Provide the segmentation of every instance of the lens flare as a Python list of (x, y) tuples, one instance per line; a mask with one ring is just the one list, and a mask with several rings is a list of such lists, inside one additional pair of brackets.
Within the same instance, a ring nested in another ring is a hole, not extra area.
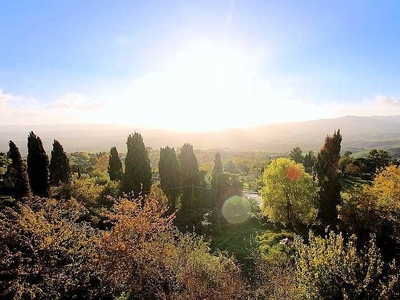
[(222, 214), (228, 222), (235, 224), (242, 223), (246, 221), (249, 217), (251, 212), (251, 207), (249, 202), (247, 199), (240, 196), (234, 196), (226, 200), (222, 207)]

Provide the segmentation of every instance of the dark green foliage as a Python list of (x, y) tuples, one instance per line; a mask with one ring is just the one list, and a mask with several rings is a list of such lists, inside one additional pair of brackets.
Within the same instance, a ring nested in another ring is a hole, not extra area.
[(182, 192), (181, 200), (182, 210), (186, 210), (192, 207), (193, 201), (194, 203), (194, 198), (195, 194), (194, 187), (198, 182), (198, 174), (199, 172), (197, 159), (193, 151), (193, 146), (189, 144), (184, 144), (179, 155), (180, 167), (181, 180)]
[(215, 180), (215, 188), (217, 195), (217, 200), (216, 204), (218, 208), (221, 208), (225, 201), (229, 198), (236, 195), (243, 195), (243, 182), (241, 182), (236, 174), (232, 174), (227, 172), (223, 172), (216, 175)]
[(158, 168), (159, 168), (159, 174), (160, 178), (161, 188), (166, 195), (168, 199), (169, 207), (173, 212), (176, 208), (176, 202), (179, 195), (181, 191), (179, 185), (180, 187), (180, 172), (179, 165), (174, 148), (166, 147), (160, 149), (160, 156)]
[(305, 158), (303, 154), (302, 149), (299, 147), (294, 147), (289, 154), (289, 158), (296, 162), (296, 163), (300, 163), (302, 164), (304, 162)]
[(71, 170), (69, 162), (67, 155), (64, 151), (62, 145), (56, 140), (54, 140), (53, 145), (53, 149), (51, 153), (51, 158), (49, 167), (50, 179), (50, 184), (56, 186), (62, 183), (66, 183), (70, 182), (71, 178)]
[(32, 191), (35, 195), (46, 196), (48, 195), (49, 184), (48, 183), (48, 170), (49, 162), (48, 157), (44, 149), (41, 139), (37, 136), (31, 131), (28, 136), (28, 153), (27, 160), (28, 172), (29, 180)]
[(4, 174), (7, 169), (7, 168), (9, 164), (9, 159), (7, 158), (7, 154), (2, 152), (0, 152), (0, 174)]
[(370, 150), (366, 157), (368, 168), (369, 166), (369, 173), (373, 174), (376, 172), (381, 170), (389, 165), (392, 159), (391, 155), (388, 151), (380, 149), (379, 150), (375, 149), (371, 149), (373, 150)]
[(320, 217), (323, 224), (335, 226), (337, 219), (337, 207), (340, 203), (340, 194), (341, 186), (339, 180), (338, 170), (340, 155), (342, 137), (339, 130), (335, 131), (332, 137), (328, 136), (326, 137), (324, 146), (323, 146), (318, 154), (315, 169), (319, 183), (320, 189), (319, 193), (320, 209)]
[(123, 192), (128, 194), (133, 193), (133, 197), (139, 197), (140, 194), (145, 195), (149, 193), (151, 188), (151, 183), (152, 175), (148, 153), (145, 147), (142, 136), (139, 133), (129, 134), (127, 141), (127, 155), (125, 159), (125, 172), (123, 176), (121, 188)]
[(122, 179), (123, 170), (122, 169), (122, 164), (117, 150), (116, 147), (112, 147), (110, 151), (109, 161), (108, 172), (111, 181), (118, 181)]
[(218, 151), (215, 155), (214, 163), (214, 167), (212, 171), (212, 174), (211, 185), (213, 189), (216, 189), (217, 181), (216, 183), (217, 175), (223, 172), (223, 167), (221, 157), (221, 155)]
[(30, 196), (31, 192), (26, 166), (21, 157), (20, 152), (18, 148), (13, 141), (9, 141), (9, 149), (8, 156), (11, 160), (11, 164), (9, 164), (7, 171), (7, 176), (10, 180), (14, 187), (16, 195), (19, 198), (27, 196)]
[(315, 164), (317, 159), (313, 151), (309, 151), (304, 157), (303, 165), (307, 173), (312, 174), (313, 172), (313, 168)]

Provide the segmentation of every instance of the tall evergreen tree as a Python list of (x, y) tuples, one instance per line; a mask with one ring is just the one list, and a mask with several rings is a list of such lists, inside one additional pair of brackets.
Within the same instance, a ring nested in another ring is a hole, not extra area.
[(37, 195), (44, 196), (48, 196), (48, 190), (49, 186), (48, 181), (48, 172), (49, 162), (48, 157), (43, 147), (42, 140), (31, 131), (28, 136), (28, 154), (27, 159), (28, 173), (30, 185), (33, 193)]
[(26, 166), (21, 157), (20, 151), (13, 141), (9, 141), (9, 149), (8, 156), (11, 160), (11, 164), (8, 164), (7, 175), (14, 187), (15, 191), (17, 197), (20, 198), (28, 196), (31, 196), (31, 191), (27, 171)]
[(309, 151), (304, 157), (304, 160), (303, 165), (307, 173), (312, 174), (313, 172), (313, 168), (316, 162), (316, 158), (317, 159), (313, 151)]
[(219, 195), (219, 187), (218, 182), (219, 174), (222, 174), (223, 172), (223, 166), (222, 162), (221, 155), (218, 151), (215, 155), (214, 163), (214, 167), (212, 171), (211, 185), (212, 189), (214, 192), (214, 201), (213, 206), (215, 206), (217, 204)]
[(199, 172), (197, 159), (193, 151), (193, 146), (189, 144), (184, 144), (179, 155), (180, 167), (181, 178), (182, 192), (181, 200), (182, 210), (186, 210), (192, 207), (192, 205), (194, 202), (194, 195), (195, 197), (194, 189), (198, 182), (198, 174)]
[(167, 196), (169, 204), (171, 211), (175, 211), (177, 198), (178, 198), (181, 191), (179, 186), (180, 184), (180, 172), (179, 165), (174, 148), (170, 148), (169, 146), (160, 149), (159, 169), (159, 173), (161, 185), (161, 188)]
[(129, 134), (127, 141), (127, 154), (125, 160), (125, 172), (123, 176), (122, 183), (122, 192), (129, 193), (133, 193), (134, 197), (138, 197), (140, 194), (144, 195), (148, 194), (151, 188), (151, 183), (152, 175), (148, 153), (145, 147), (142, 136), (139, 133)]
[(328, 136), (326, 137), (324, 146), (323, 146), (318, 154), (315, 169), (319, 183), (320, 189), (319, 193), (320, 209), (320, 218), (324, 225), (328, 225), (335, 226), (337, 222), (337, 207), (340, 203), (340, 194), (341, 186), (339, 179), (338, 171), (342, 137), (339, 129), (337, 132), (335, 131), (332, 137)]
[(293, 160), (296, 163), (303, 163), (305, 158), (304, 157), (302, 150), (300, 147), (294, 147), (289, 154), (289, 158)]
[(68, 157), (59, 141), (54, 140), (53, 145), (53, 149), (51, 153), (51, 157), (49, 169), (50, 177), (50, 184), (57, 186), (60, 183), (66, 183), (70, 182), (71, 178), (71, 170)]
[(110, 177), (110, 180), (114, 181), (118, 181), (122, 179), (123, 170), (122, 169), (122, 164), (116, 147), (112, 147), (110, 151), (108, 173)]

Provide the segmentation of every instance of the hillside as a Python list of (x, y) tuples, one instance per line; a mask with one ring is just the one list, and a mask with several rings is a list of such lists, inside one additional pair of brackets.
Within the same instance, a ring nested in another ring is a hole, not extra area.
[(11, 138), (20, 147), (21, 153), (26, 153), (26, 139), (28, 132), (32, 130), (41, 137), (46, 149), (50, 151), (53, 139), (60, 140), (67, 152), (80, 151), (108, 151), (113, 145), (123, 152), (126, 147), (125, 143), (128, 134), (136, 131), (142, 134), (146, 145), (153, 148), (157, 148), (166, 146), (179, 147), (186, 143), (192, 143), (196, 149), (206, 150), (211, 149), (218, 149), (230, 151), (262, 151), (274, 153), (280, 153), (290, 151), (294, 146), (299, 146), (304, 150), (318, 150), (322, 144), (327, 134), (331, 135), (336, 129), (340, 129), (343, 136), (342, 151), (350, 150), (356, 152), (373, 148), (380, 148), (395, 152), (400, 152), (400, 116), (374, 117), (363, 117), (347, 116), (340, 118), (288, 123), (270, 124), (262, 126), (213, 132), (183, 132), (160, 129), (154, 129), (115, 125), (91, 125), (85, 124), (26, 126), (0, 126), (0, 151), (8, 151), (8, 142)]

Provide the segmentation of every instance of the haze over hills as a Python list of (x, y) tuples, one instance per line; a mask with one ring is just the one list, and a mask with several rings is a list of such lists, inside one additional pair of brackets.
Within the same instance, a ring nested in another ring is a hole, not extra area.
[(21, 150), (22, 154), (26, 154), (27, 133), (32, 130), (41, 138), (48, 153), (50, 153), (53, 139), (59, 140), (67, 152), (82, 151), (108, 151), (112, 146), (116, 146), (120, 152), (126, 151), (126, 141), (128, 134), (136, 131), (142, 134), (146, 146), (156, 148), (168, 146), (177, 148), (186, 143), (192, 144), (196, 150), (217, 149), (236, 152), (245, 151), (261, 151), (273, 153), (281, 153), (290, 151), (294, 147), (299, 146), (305, 151), (311, 150), (316, 151), (323, 145), (326, 135), (331, 135), (335, 130), (340, 129), (343, 137), (342, 146), (343, 151), (349, 150), (355, 152), (365, 149), (380, 148), (395, 152), (400, 152), (400, 116), (381, 116), (365, 117), (348, 116), (339, 118), (287, 123), (280, 123), (254, 127), (211, 132), (184, 132), (162, 129), (154, 129), (129, 126), (103, 124), (99, 125), (77, 124), (66, 125), (14, 126), (0, 126), (0, 152), (8, 151), (8, 141), (13, 140)]

